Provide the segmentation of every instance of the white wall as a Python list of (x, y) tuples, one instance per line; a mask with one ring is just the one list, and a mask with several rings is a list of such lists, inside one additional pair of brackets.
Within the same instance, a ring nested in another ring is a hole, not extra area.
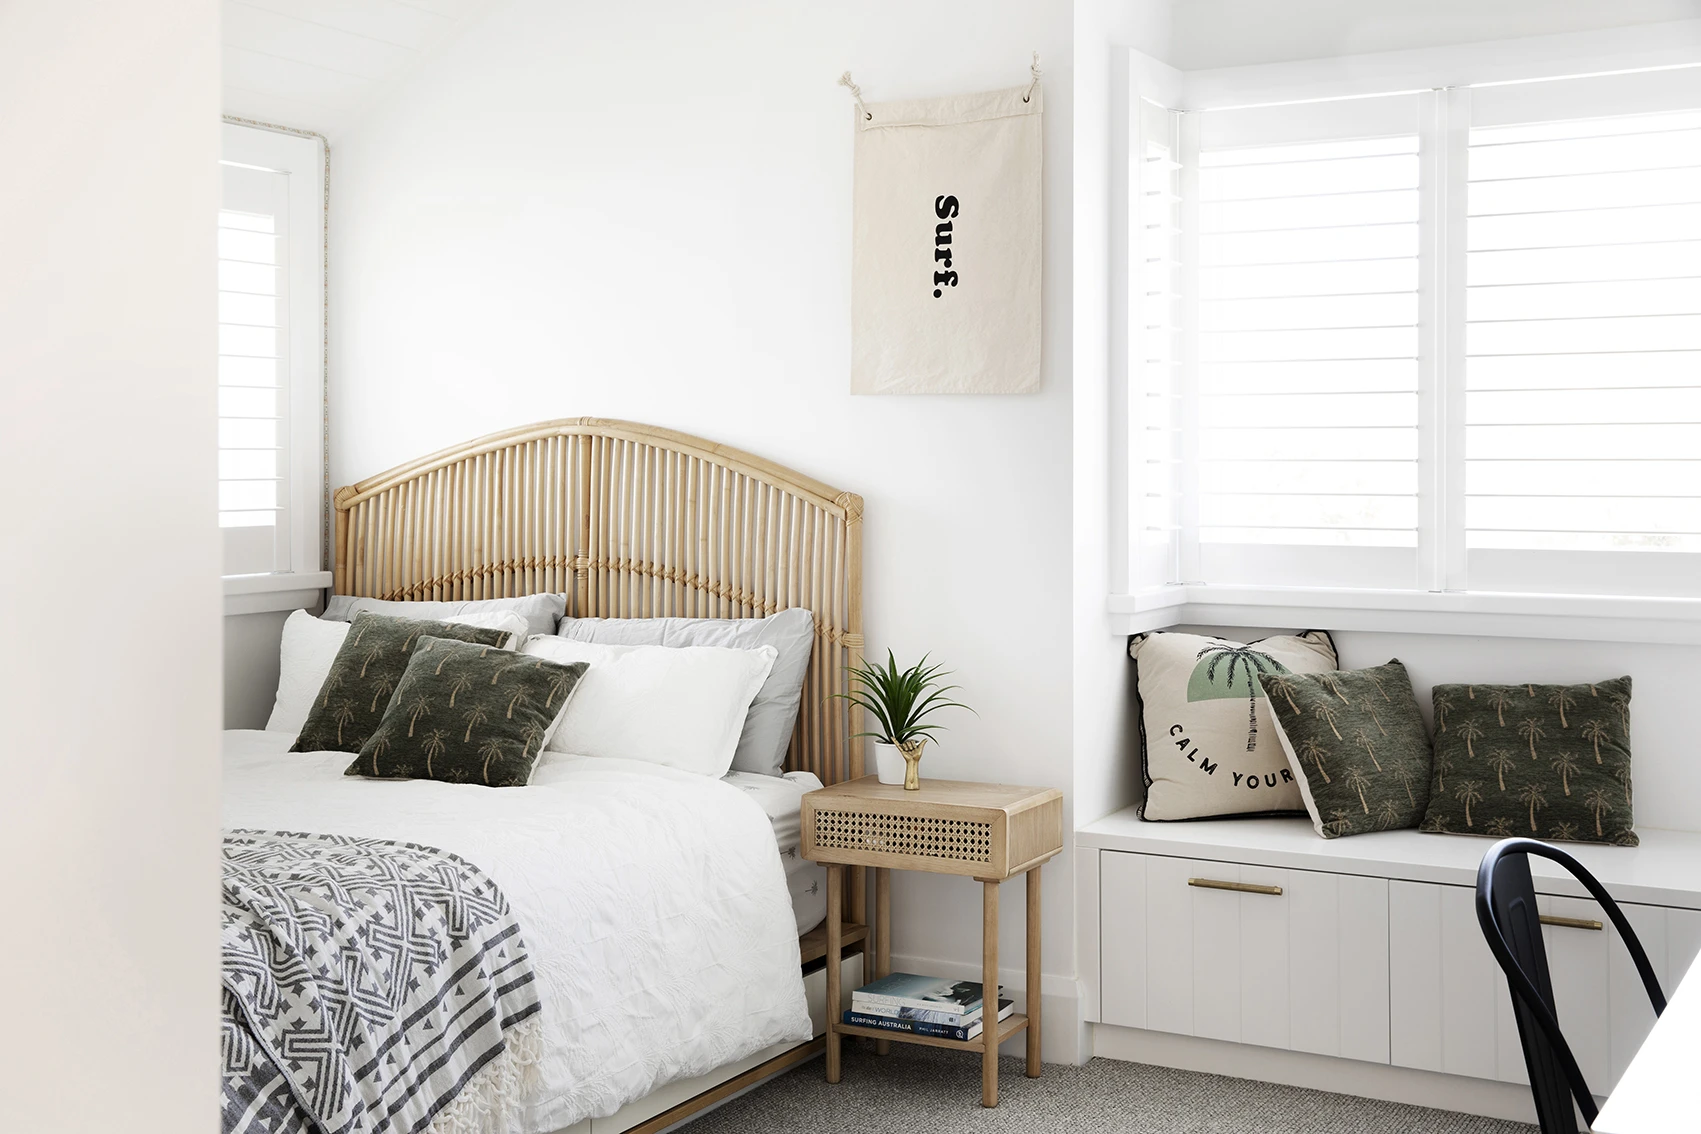
[(228, 729), (264, 729), (274, 703), (278, 684), (282, 627), (290, 611), (229, 614), (223, 618), (223, 726)]
[[(340, 485), (456, 441), (527, 421), (573, 415), (619, 416), (681, 429), (770, 457), (866, 498), (866, 624), (870, 648), (946, 662), (979, 716), (958, 715), (923, 763), (923, 775), (1068, 786), (1071, 778), (1070, 8), (1066, 0), (964, 0), (826, 5), (747, 0), (709, 5), (667, 0), (611, 5), (520, 0), (493, 13), (338, 141), (333, 199), (332, 477)], [(848, 388), (852, 102), (835, 80), (848, 67), (871, 101), (1021, 85), (1034, 49), (1046, 73), (1043, 392), (1025, 397), (850, 398)], [(894, 883), (895, 953), (916, 963), (977, 971), (979, 888), (962, 880), (905, 875)], [(1073, 986), (1071, 891), (1067, 854), (1045, 867), (1046, 972)], [(1021, 917), (1007, 916), (1001, 947), (1020, 987)]]
[[(215, 244), (219, 102), (218, 9), (213, 0), (123, 4), (62, 0), (0, 6), (0, 326), (0, 480), (7, 485), (0, 577), (10, 649), (1, 667), (0, 857), (6, 864), (6, 931), (0, 935), (0, 970), (8, 973), (0, 1042), (0, 1127), (33, 1134), (111, 1129), (209, 1133), (217, 1127), (216, 840), (219, 602), (215, 506)], [(98, 637), (68, 631), (91, 618), (102, 627)]]
[(1117, 377), (1127, 370), (1127, 304), (1129, 182), (1126, 160), (1130, 88), (1129, 45), (1161, 39), (1168, 31), (1165, 6), (1120, 4), (1112, 0), (1079, 0), (1075, 7), (1074, 263), (1073, 440), (1075, 557), (1072, 592), (1074, 817), (1078, 826), (1124, 806), (1139, 796), (1138, 767), (1124, 756), (1138, 741), (1134, 725), (1132, 681), (1122, 633), (1107, 607), (1106, 594), (1126, 588), (1117, 565), (1126, 544), (1126, 496), (1114, 487), (1125, 466), (1117, 460), (1115, 420), (1127, 413), (1125, 386)]

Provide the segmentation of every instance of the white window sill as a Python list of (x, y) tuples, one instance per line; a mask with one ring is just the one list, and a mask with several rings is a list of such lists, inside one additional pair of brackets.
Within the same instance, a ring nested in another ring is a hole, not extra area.
[(1701, 644), (1701, 599), (1466, 592), (1456, 593), (1353, 589), (1175, 585), (1109, 596), (1109, 609), (1129, 634), (1181, 625), (1376, 631), (1380, 632), (1595, 641)]
[(332, 573), (325, 571), (223, 576), (224, 610), (225, 615), (262, 613), (292, 610), (315, 606), (323, 600), (325, 590), (332, 585)]

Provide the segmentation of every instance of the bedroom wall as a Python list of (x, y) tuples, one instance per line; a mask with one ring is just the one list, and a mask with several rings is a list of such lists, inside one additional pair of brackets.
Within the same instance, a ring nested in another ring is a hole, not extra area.
[(223, 635), (223, 722), (226, 729), (263, 729), (270, 715), (278, 686), (282, 629), (291, 611), (267, 611), (254, 613), (226, 614), (222, 621)]
[[(923, 775), (1071, 786), (1071, 7), (1065, 0), (878, 0), (853, 6), (746, 0), (709, 5), (657, 0), (618, 5), (520, 0), (494, 12), (338, 140), (333, 200), (332, 477), (339, 485), (464, 438), (528, 421), (579, 414), (629, 418), (681, 429), (759, 453), (866, 497), (866, 623), (870, 648), (946, 662), (979, 716), (959, 715), (923, 764)], [(848, 391), (852, 101), (835, 80), (848, 67), (871, 101), (1005, 87), (1025, 82), (1030, 51), (1042, 52), (1046, 89), (1043, 391), (1027, 397), (850, 398)], [(979, 888), (956, 880), (901, 874), (894, 884), (895, 952), (903, 963), (954, 975), (979, 971)], [(1046, 995), (1073, 998), (1072, 891), (1067, 854), (1045, 867)], [(1021, 918), (1007, 915), (1002, 944), (1012, 986), (1020, 987)], [(1048, 1058), (1067, 1058), (1068, 1028), (1049, 1029)]]
[[(8, 973), (0, 1048), (0, 1128), (39, 1134), (107, 1129), (211, 1134), (217, 1123), (217, 857), (219, 549), (215, 524), (215, 245), (219, 99), (218, 6), (215, 0), (169, 0), (137, 5), (61, 0), (51, 4), (0, 3), (0, 300), (0, 462), (8, 543), (0, 567), (6, 631), (18, 645), (1, 664), (0, 857), (6, 864), (6, 932), (0, 935), (0, 969)], [(70, 620), (100, 607), (99, 641), (69, 631)]]

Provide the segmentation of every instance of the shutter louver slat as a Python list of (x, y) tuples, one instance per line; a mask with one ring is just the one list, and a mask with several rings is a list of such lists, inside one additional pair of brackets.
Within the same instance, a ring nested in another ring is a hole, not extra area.
[(286, 290), (282, 175), (256, 169), (226, 166), (223, 171), (225, 204), (218, 217), (219, 339), (219, 524), (225, 531), (226, 574), (260, 573), (289, 569), (282, 517), (287, 507), (285, 370)]
[(1417, 543), (1418, 305), (1419, 211), (1417, 137), (1404, 135), (1206, 149), (1199, 152), (1198, 533), (1201, 544), (1298, 545), (1409, 548)]
[(1701, 551), (1701, 168), (1701, 111), (1473, 128), (1469, 136), (1466, 334), (1466, 547), (1494, 551)]

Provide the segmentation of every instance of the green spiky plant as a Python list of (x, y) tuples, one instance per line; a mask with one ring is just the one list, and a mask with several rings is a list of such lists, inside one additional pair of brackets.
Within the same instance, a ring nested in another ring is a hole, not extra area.
[(913, 791), (920, 786), (917, 768), (923, 745), (942, 725), (925, 719), (943, 708), (973, 709), (947, 697), (950, 692), (961, 687), (940, 682), (950, 674), (939, 664), (929, 664), (927, 655), (912, 666), (900, 670), (890, 649), (884, 666), (876, 660), (846, 667), (855, 685), (849, 692), (833, 694), (865, 709), (876, 721), (879, 729), (854, 733), (853, 737), (870, 737), (894, 746), (903, 754), (907, 765), (905, 787)]

